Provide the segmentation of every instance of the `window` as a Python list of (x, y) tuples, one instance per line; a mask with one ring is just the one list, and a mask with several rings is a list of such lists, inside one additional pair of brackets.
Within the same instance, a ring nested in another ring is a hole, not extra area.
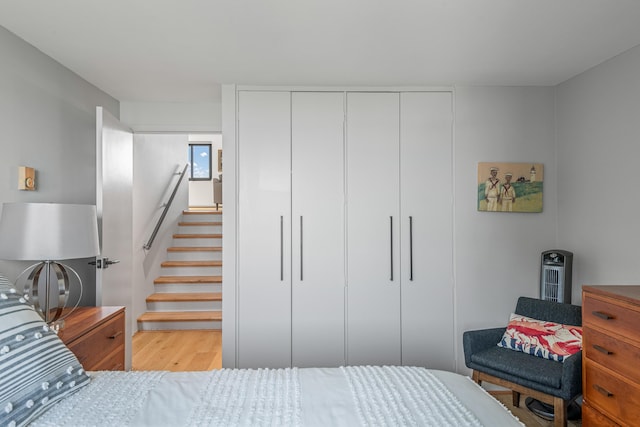
[(212, 176), (211, 169), (212, 165), (211, 156), (211, 144), (189, 144), (189, 159), (188, 159), (190, 167), (190, 180), (211, 180)]

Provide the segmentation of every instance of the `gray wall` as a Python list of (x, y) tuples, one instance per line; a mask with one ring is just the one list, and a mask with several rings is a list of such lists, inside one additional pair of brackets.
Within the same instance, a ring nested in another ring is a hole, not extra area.
[[(95, 150), (95, 107), (100, 105), (119, 117), (119, 102), (87, 82), (74, 73), (0, 26), (0, 141), (0, 202), (49, 202), (91, 204), (96, 203)], [(68, 263), (78, 269), (86, 288), (84, 303), (90, 304), (95, 301), (95, 285), (94, 270), (83, 260)], [(36, 191), (21, 191), (17, 190), (18, 166), (28, 166), (36, 169)], [(0, 261), (0, 270), (13, 280), (29, 263)]]
[(213, 133), (221, 131), (221, 101), (217, 100), (212, 102), (190, 103), (142, 102), (122, 101), (120, 106), (121, 112), (120, 120), (136, 132), (172, 132), (195, 133)]
[[(457, 87), (455, 102), (456, 114), (454, 132), (454, 238), (456, 350), (457, 367), (459, 372), (466, 372), (462, 347), (462, 333), (466, 330), (505, 325), (519, 295), (538, 297), (539, 263), (540, 253), (557, 245), (555, 224), (557, 214), (554, 122), (554, 89), (547, 87)], [(543, 213), (499, 213), (477, 211), (477, 163), (492, 161), (543, 163), (544, 167)]]
[(579, 304), (581, 285), (640, 284), (640, 268), (638, 244), (640, 240), (640, 227), (637, 217), (640, 210), (640, 194), (636, 180), (640, 155), (640, 47), (636, 47), (557, 86), (558, 202), (558, 244), (574, 252), (573, 301)]
[(173, 234), (178, 228), (178, 223), (182, 218), (182, 211), (188, 207), (188, 173), (182, 181), (168, 212), (150, 250), (144, 250), (143, 246), (149, 239), (164, 209), (163, 204), (167, 202), (179, 179), (174, 172), (182, 172), (188, 160), (188, 135), (184, 134), (134, 134), (134, 141), (133, 233), (133, 267), (132, 276), (133, 293), (132, 332), (137, 330), (137, 318), (146, 311), (146, 297), (155, 292), (153, 280), (161, 274), (161, 262), (167, 259), (166, 249), (173, 244)]

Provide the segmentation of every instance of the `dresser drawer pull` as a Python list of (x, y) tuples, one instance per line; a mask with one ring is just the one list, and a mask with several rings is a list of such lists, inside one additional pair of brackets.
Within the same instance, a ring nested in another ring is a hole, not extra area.
[(612, 397), (613, 395), (614, 394), (610, 392), (604, 388), (596, 384), (593, 387), (600, 393), (605, 396), (608, 397)]
[(593, 311), (592, 314), (595, 315), (595, 316), (605, 320), (611, 320), (615, 318), (614, 316), (598, 311)]
[(613, 354), (614, 353), (610, 351), (605, 348), (598, 345), (593, 345), (593, 348), (598, 351), (604, 354), (609, 355)]
[(110, 339), (114, 339), (118, 337), (118, 336), (122, 334), (122, 331), (119, 331), (114, 334), (108, 337)]

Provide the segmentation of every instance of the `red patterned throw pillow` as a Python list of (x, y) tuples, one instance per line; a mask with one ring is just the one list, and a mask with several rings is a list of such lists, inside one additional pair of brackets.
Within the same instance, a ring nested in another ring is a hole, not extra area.
[(548, 359), (562, 362), (568, 357), (582, 350), (582, 327), (562, 324), (539, 320), (512, 313), (506, 330), (498, 346), (526, 353)]

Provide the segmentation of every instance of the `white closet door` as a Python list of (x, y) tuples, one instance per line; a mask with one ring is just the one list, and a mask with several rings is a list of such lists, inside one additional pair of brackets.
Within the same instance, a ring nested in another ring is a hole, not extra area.
[(349, 365), (366, 364), (401, 364), (399, 233), (399, 93), (347, 93), (347, 242), (348, 308), (347, 313), (348, 345), (347, 360)]
[(290, 184), (290, 92), (239, 92), (238, 105), (238, 157), (239, 161), (238, 196), (238, 366), (242, 368), (251, 367), (287, 367), (291, 365), (291, 319)]
[(297, 92), (292, 94), (292, 356), (293, 367), (323, 367), (340, 366), (345, 363), (344, 336), (345, 247), (344, 220), (344, 93)]
[(424, 366), (437, 369), (454, 370), (453, 290), (452, 243), (452, 103), (451, 92), (418, 93), (401, 93), (401, 200), (402, 234), (402, 361), (404, 365)]

